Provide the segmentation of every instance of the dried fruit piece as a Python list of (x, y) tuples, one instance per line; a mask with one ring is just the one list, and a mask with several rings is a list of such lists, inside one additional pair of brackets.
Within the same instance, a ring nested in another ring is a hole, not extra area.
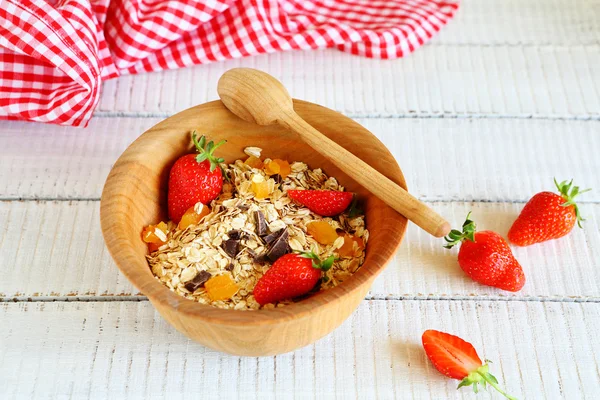
[(270, 176), (277, 175), (281, 176), (284, 180), (291, 172), (291, 168), (289, 163), (285, 160), (278, 159), (274, 159), (264, 164), (264, 170), (266, 174)]
[(208, 295), (212, 301), (214, 301), (230, 299), (239, 289), (237, 285), (231, 278), (229, 274), (222, 274), (214, 277), (205, 282), (204, 286)]
[(144, 242), (148, 244), (148, 248), (150, 252), (156, 251), (161, 246), (165, 244), (168, 240), (167, 233), (168, 235), (168, 227), (166, 223), (161, 221), (159, 224), (154, 225), (150, 225), (144, 228), (142, 234), (142, 238)]
[(197, 203), (195, 206), (191, 207), (185, 212), (180, 221), (178, 225), (178, 230), (183, 230), (192, 225), (197, 225), (202, 219), (202, 218), (210, 213), (210, 208), (202, 203)]
[[(346, 234), (343, 235), (344, 243), (341, 248), (338, 249), (338, 254), (341, 258), (345, 258), (356, 257), (360, 255), (360, 253), (364, 248), (364, 241), (360, 238), (354, 235)], [(358, 244), (356, 250), (354, 244), (354, 243)]]
[(279, 166), (279, 170), (278, 174), (284, 179), (291, 173), (291, 167), (288, 161), (279, 159), (274, 159), (273, 162), (278, 164)]
[(316, 241), (322, 244), (329, 245), (334, 243), (338, 236), (335, 229), (326, 221), (315, 221), (308, 224), (307, 229), (307, 233), (313, 237)]
[(274, 160), (272, 160), (267, 163), (265, 163), (264, 170), (266, 174), (270, 176), (273, 175), (279, 174), (280, 169), (280, 165)]
[(156, 251), (160, 248), (161, 245), (154, 243), (149, 243), (147, 244), (149, 253), (152, 253)]
[(252, 190), (254, 193), (256, 199), (262, 199), (267, 198), (270, 192), (269, 189), (269, 185), (262, 175), (258, 174), (255, 174), (252, 179)]
[(254, 156), (250, 156), (244, 163), (252, 168), (261, 169), (264, 167), (264, 164), (260, 158)]

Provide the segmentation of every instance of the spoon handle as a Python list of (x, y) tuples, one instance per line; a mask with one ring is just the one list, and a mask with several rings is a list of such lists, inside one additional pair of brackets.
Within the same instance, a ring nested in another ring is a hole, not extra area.
[(298, 134), (302, 140), (345, 172), (365, 188), (401, 214), (426, 231), (436, 237), (442, 237), (448, 234), (450, 230), (450, 224), (434, 211), (405, 190), (363, 161), (324, 135), (314, 128), (293, 111), (287, 111), (279, 118), (278, 123)]

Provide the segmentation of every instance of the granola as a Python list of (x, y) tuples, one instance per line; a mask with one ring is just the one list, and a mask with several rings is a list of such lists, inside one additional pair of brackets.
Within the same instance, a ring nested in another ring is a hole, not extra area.
[[(229, 182), (224, 182), (221, 194), (210, 203), (210, 212), (197, 223), (180, 230), (175, 223), (170, 222), (161, 228), (152, 228), (156, 236), (160, 236), (164, 244), (147, 256), (151, 270), (157, 279), (175, 293), (203, 304), (208, 304), (221, 308), (241, 310), (253, 310), (261, 308), (252, 293), (257, 282), (271, 265), (270, 257), (276, 242), (281, 242), (277, 251), (312, 251), (322, 259), (335, 255), (336, 259), (332, 268), (323, 273), (318, 290), (325, 290), (343, 282), (363, 264), (369, 233), (365, 226), (364, 215), (350, 216), (346, 213), (333, 217), (323, 217), (292, 201), (286, 193), (291, 189), (328, 190), (345, 191), (335, 178), (327, 176), (321, 169), (309, 169), (304, 162), (295, 162), (289, 165), (290, 172), (284, 179), (279, 175), (270, 175), (259, 165), (255, 168), (240, 159), (231, 164), (221, 164), (225, 176), (229, 177)], [(210, 278), (228, 274), (238, 289), (232, 296), (226, 299), (212, 299), (203, 284)], [(309, 232), (309, 224), (323, 220), (339, 234), (331, 244), (320, 244)], [(261, 148), (249, 147), (244, 150), (250, 158), (260, 159)], [(265, 304), (263, 308), (281, 307), (294, 301), (290, 299), (276, 304)], [(198, 202), (194, 208), (199, 215), (205, 206)], [(272, 160), (267, 158), (260, 164), (269, 165)]]

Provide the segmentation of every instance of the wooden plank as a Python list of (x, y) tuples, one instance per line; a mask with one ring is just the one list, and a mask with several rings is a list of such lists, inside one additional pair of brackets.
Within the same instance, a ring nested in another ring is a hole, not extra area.
[[(597, 156), (597, 150), (600, 146), (600, 121), (531, 120), (527, 119), (435, 119), (431, 118), (381, 119), (364, 118), (356, 120), (372, 131), (393, 153), (403, 170), (411, 192), (423, 200), (436, 201), (525, 201), (535, 192), (553, 189), (552, 178), (564, 179), (573, 178), (582, 186), (600, 189), (600, 160)], [(133, 118), (112, 117), (94, 119), (88, 129), (79, 129), (18, 122), (4, 122), (0, 129), (0, 199), (99, 199), (105, 179), (112, 165), (121, 153), (139, 134), (158, 122), (159, 118)], [(600, 190), (595, 190), (582, 196), (582, 201), (600, 201)]]
[[(431, 44), (402, 60), (388, 61), (362, 59), (333, 50), (266, 55), (185, 69), (123, 78), (106, 82), (98, 110), (112, 112), (129, 112), (170, 113), (216, 98), (216, 81), (223, 71), (232, 67), (245, 66), (263, 69), (279, 77), (296, 97), (319, 103), (343, 112), (358, 115), (416, 115), (474, 114), (559, 115), (598, 116), (598, 92), (600, 85), (595, 68), (599, 64), (598, 51), (600, 32), (596, 27), (600, 12), (593, 0), (503, 0), (465, 0), (455, 18), (432, 40)], [(540, 69), (540, 59), (553, 64), (560, 63), (559, 68), (551, 73)], [(570, 98), (576, 103), (556, 110), (550, 104)], [(509, 96), (518, 90), (521, 96), (518, 100)], [(501, 107), (489, 109), (490, 100)], [(548, 99), (547, 87), (552, 91), (552, 98)], [(578, 77), (571, 74), (572, 70), (579, 70)], [(457, 102), (457, 97), (467, 100)], [(520, 59), (522, 65), (514, 65)]]
[[(453, 44), (426, 46), (408, 57), (397, 60), (383, 60), (362, 58), (334, 50), (279, 53), (192, 67), (187, 69), (166, 71), (111, 80), (105, 83), (97, 115), (169, 115), (186, 108), (212, 100), (217, 99), (216, 86), (219, 76), (226, 70), (236, 67), (259, 68), (279, 78), (294, 97), (314, 102), (355, 117), (375, 116), (392, 117), (442, 117), (469, 116), (557, 118), (600, 118), (600, 79), (596, 69), (600, 62), (600, 45), (552, 46), (548, 47), (499, 45), (495, 46), (469, 46)], [(145, 99), (144, 103), (133, 101), (131, 93), (136, 93), (135, 97)], [(174, 89), (167, 91), (164, 85)]]
[(38, 199), (50, 198), (63, 199), (99, 198), (107, 175), (112, 165), (125, 148), (140, 134), (160, 120), (145, 118), (98, 118), (86, 129), (34, 123), (1, 121), (0, 131), (0, 197), (7, 199), (31, 198)]
[(600, 11), (595, 0), (505, 0), (501, 1), (489, 0), (463, 0), (455, 18), (433, 39), (432, 43), (438, 44), (491, 45), (505, 44), (516, 45), (551, 45), (598, 44), (600, 40), (600, 33), (597, 28), (597, 22), (600, 17)]
[[(0, 280), (0, 293), (3, 299), (47, 299), (76, 298), (93, 300), (103, 297), (114, 300), (114, 296), (136, 296), (140, 295), (118, 271), (105, 249), (99, 226), (98, 202), (12, 202), (0, 202), (0, 275), (8, 278)], [(523, 290), (515, 294), (479, 285), (465, 276), (456, 261), (456, 250), (449, 251), (442, 248), (443, 240), (433, 238), (410, 224), (406, 238), (398, 253), (372, 287), (369, 298), (382, 299), (440, 299), (540, 299), (576, 301), (600, 301), (600, 204), (582, 204), (582, 212), (587, 218), (584, 229), (575, 229), (573, 233), (564, 239), (526, 248), (514, 248), (514, 253), (523, 266), (527, 277), (527, 284)], [(480, 229), (491, 229), (505, 235), (522, 206), (522, 203), (491, 203), (435, 202), (430, 204), (456, 227), (461, 225), (468, 211), (472, 211)]]
[(0, 375), (3, 379), (0, 391), (1, 398), (165, 398), (242, 398), (247, 399), (284, 398), (294, 391), (296, 398), (307, 399), (358, 398), (362, 399), (419, 398), (474, 398), (469, 389), (455, 390), (458, 382), (445, 378), (432, 368), (421, 347), (421, 333), (427, 329), (438, 329), (458, 335), (473, 343), (481, 357), (492, 360), (491, 369), (508, 392), (520, 398), (595, 398), (600, 383), (599, 360), (600, 344), (593, 335), (600, 327), (600, 307), (598, 303), (427, 301), (365, 301), (341, 327), (317, 343), (294, 352), (274, 357), (242, 358), (219, 353), (191, 342), (173, 329), (145, 302), (112, 302), (0, 303), (0, 315), (4, 323), (0, 325)]

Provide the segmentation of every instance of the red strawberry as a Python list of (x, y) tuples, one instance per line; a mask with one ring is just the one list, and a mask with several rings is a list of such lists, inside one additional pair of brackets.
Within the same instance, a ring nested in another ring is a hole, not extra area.
[(216, 158), (212, 153), (227, 141), (222, 141), (215, 145), (211, 140), (207, 145), (203, 135), (198, 142), (194, 131), (191, 137), (199, 154), (190, 154), (180, 157), (171, 168), (169, 179), (168, 200), (168, 210), (170, 219), (177, 224), (186, 211), (197, 203), (208, 204), (220, 194), (223, 184), (223, 174), (219, 164), (224, 162), (224, 158)]
[(279, 258), (264, 275), (260, 278), (255, 287), (253, 293), (257, 302), (262, 305), (296, 297), (308, 293), (318, 282), (321, 276), (321, 272), (329, 270), (335, 261), (333, 255), (321, 262), (316, 254), (311, 253), (293, 254), (287, 254)]
[(352, 201), (353, 197), (353, 193), (349, 192), (334, 191), (328, 190), (288, 190), (289, 197), (301, 204), (305, 206), (318, 215), (331, 217), (340, 214), (346, 210)]
[(487, 363), (483, 365), (475, 349), (471, 344), (456, 336), (446, 333), (434, 330), (426, 330), (422, 336), (422, 342), (426, 353), (436, 369), (444, 375), (453, 379), (462, 380), (457, 388), (473, 385), (473, 389), (476, 394), (479, 390), (478, 385), (480, 384), (486, 389), (487, 384), (493, 387), (508, 399), (516, 400), (514, 397), (507, 394), (499, 388), (497, 379), (489, 373), (489, 367)]
[(482, 284), (514, 292), (521, 290), (525, 283), (525, 277), (522, 268), (513, 255), (506, 241), (497, 233), (490, 231), (476, 232), (476, 224), (469, 219), (470, 212), (463, 226), (463, 231), (452, 230), (445, 240), (449, 243), (444, 247), (451, 248), (462, 241), (458, 256), (458, 262), (463, 271), (474, 280)]
[(570, 182), (564, 181), (560, 183), (554, 180), (560, 194), (549, 192), (542, 192), (533, 196), (525, 206), (507, 234), (510, 242), (518, 246), (525, 246), (563, 237), (569, 233), (577, 222), (580, 228), (583, 220), (574, 201), (576, 196), (592, 189), (580, 191), (578, 186), (572, 188), (572, 179)]

